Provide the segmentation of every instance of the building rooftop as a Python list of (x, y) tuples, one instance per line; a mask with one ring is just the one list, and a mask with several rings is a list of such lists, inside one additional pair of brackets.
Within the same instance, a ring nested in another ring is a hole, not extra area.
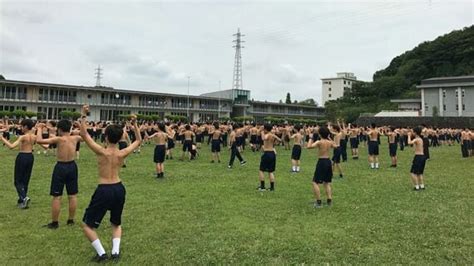
[[(183, 94), (162, 93), (158, 92), (145, 91), (122, 89), (116, 89), (112, 87), (100, 86), (83, 86), (77, 85), (57, 84), (53, 83), (33, 82), (29, 81), (7, 80), (0, 80), (0, 84), (5, 83), (9, 83), (13, 84), (33, 86), (55, 88), (63, 88), (83, 90), (101, 91), (115, 93), (126, 93), (142, 95), (162, 96), (179, 97), (187, 97), (187, 95)], [(190, 98), (195, 99), (204, 99), (215, 100), (217, 97), (200, 96), (196, 95), (189, 95)], [(222, 101), (229, 100), (223, 98)]]
[(430, 88), (451, 87), (458, 87), (473, 86), (474, 84), (474, 75), (468, 75), (464, 76), (444, 77), (438, 77), (426, 79), (422, 80), (420, 85), (416, 86), (418, 88)]

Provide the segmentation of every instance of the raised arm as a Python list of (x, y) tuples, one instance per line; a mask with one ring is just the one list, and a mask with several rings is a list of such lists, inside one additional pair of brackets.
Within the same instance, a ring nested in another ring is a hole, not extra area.
[(54, 137), (46, 139), (43, 139), (42, 134), (43, 133), (43, 129), (45, 126), (45, 124), (43, 123), (39, 123), (37, 126), (36, 143), (41, 144), (53, 144), (57, 143), (59, 138), (58, 137)]
[(131, 143), (128, 147), (122, 150), (121, 151), (124, 157), (128, 156), (131, 153), (139, 147), (142, 141), (142, 136), (141, 138), (140, 130), (137, 124), (135, 115), (132, 115), (132, 124), (136, 137), (135, 136), (135, 141)]
[(82, 109), (82, 115), (80, 127), (80, 135), (85, 142), (91, 149), (94, 153), (99, 154), (103, 154), (103, 147), (96, 143), (91, 137), (87, 131), (87, 114), (89, 110), (89, 106), (88, 105), (84, 105)]
[(10, 143), (8, 140), (3, 137), (3, 135), (0, 135), (0, 138), (3, 143), (10, 149), (13, 149), (18, 146), (20, 142), (23, 137), (24, 136), (20, 136), (14, 143)]

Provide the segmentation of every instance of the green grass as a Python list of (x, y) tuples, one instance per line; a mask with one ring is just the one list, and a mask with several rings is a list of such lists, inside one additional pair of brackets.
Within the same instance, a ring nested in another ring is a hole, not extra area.
[[(128, 161), (128, 168), (122, 170), (121, 176), (127, 190), (127, 200), (123, 217), (122, 264), (321, 264), (325, 263), (350, 264), (474, 264), (474, 192), (474, 158), (462, 159), (459, 146), (431, 149), (433, 159), (427, 163), (425, 174), (427, 189), (422, 192), (414, 192), (410, 183), (409, 172), (413, 152), (411, 148), (399, 153), (399, 165), (397, 169), (388, 168), (389, 160), (386, 144), (381, 146), (381, 170), (370, 170), (365, 159), (366, 149), (361, 147), (361, 160), (343, 163), (346, 177), (342, 179), (334, 178), (334, 204), (332, 208), (313, 209), (311, 183), (316, 159), (315, 150), (303, 150), (301, 174), (290, 174), (290, 152), (279, 148), (276, 176), (276, 192), (257, 193), (259, 155), (246, 151), (243, 155), (248, 162), (246, 166), (228, 170), (225, 164), (210, 164), (209, 147), (203, 146), (199, 160), (192, 162), (166, 161), (166, 179), (161, 181), (155, 180), (152, 158), (152, 145), (147, 145), (140, 155), (132, 155)], [(53, 231), (40, 227), (50, 221), (50, 207), (49, 186), (55, 160), (53, 156), (36, 155), (29, 195), (32, 199), (29, 210), (16, 209), (16, 193), (13, 186), (13, 163), (17, 152), (0, 147), (0, 203), (0, 264), (47, 264), (60, 265), (88, 263), (94, 252), (79, 226), (67, 227), (67, 200), (63, 204), (59, 230)], [(95, 156), (83, 145), (79, 162), (79, 205), (76, 220), (80, 221), (96, 185), (97, 173)], [(107, 251), (111, 250), (110, 229), (107, 215), (98, 232)], [(227, 149), (223, 154), (224, 162), (228, 161), (229, 155)]]

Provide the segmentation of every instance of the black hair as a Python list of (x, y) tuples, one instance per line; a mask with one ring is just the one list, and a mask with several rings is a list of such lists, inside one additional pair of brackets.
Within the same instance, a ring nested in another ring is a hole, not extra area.
[(158, 126), (159, 129), (164, 132), (166, 131), (165, 124), (161, 123), (159, 123)]
[(419, 126), (418, 126), (413, 129), (413, 130), (417, 136), (420, 136), (422, 131), (422, 128)]
[(56, 122), (54, 121), (49, 121), (50, 124), (54, 127), (56, 127)]
[(323, 126), (319, 128), (319, 135), (320, 135), (322, 139), (328, 139), (330, 132), (328, 128), (324, 126)]
[(333, 128), (338, 132), (340, 132), (341, 129), (340, 128), (338, 125), (334, 125)]
[(109, 143), (114, 144), (118, 143), (121, 138), (123, 133), (123, 129), (121, 126), (113, 124), (108, 126), (107, 127), (105, 131), (105, 136)]
[(219, 124), (220, 123), (216, 122), (212, 125), (217, 129), (219, 128)]
[(30, 130), (32, 129), (34, 125), (33, 121), (29, 119), (24, 119), (26, 120), (22, 120), (21, 125), (22, 127), (26, 127), (29, 131)]
[(299, 125), (295, 125), (294, 128), (297, 132), (299, 132), (301, 128), (301, 126)]
[(190, 130), (191, 128), (189, 124), (188, 123), (185, 127), (186, 130)]
[(376, 124), (375, 123), (371, 123), (371, 128), (373, 128), (373, 130), (376, 126)]
[(68, 120), (62, 119), (64, 120), (60, 120), (57, 125), (57, 128), (61, 130), (62, 132), (66, 133), (70, 132), (72, 125), (72, 123)]
[(272, 124), (267, 123), (267, 124), (264, 125), (264, 130), (268, 131), (269, 133), (271, 131), (273, 127)]

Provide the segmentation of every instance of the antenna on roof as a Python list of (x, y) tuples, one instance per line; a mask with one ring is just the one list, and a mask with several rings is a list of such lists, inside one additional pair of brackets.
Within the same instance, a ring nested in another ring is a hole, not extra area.
[(103, 70), (99, 64), (98, 67), (95, 69), (96, 73), (95, 71), (96, 83), (96, 87), (100, 87), (101, 85), (101, 81), (103, 73), (102, 70)]

